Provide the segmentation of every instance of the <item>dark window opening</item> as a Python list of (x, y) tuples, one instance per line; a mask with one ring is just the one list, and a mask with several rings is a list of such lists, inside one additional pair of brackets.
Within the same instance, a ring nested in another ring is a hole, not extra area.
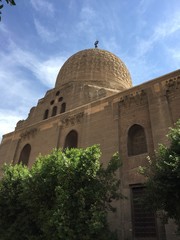
[(145, 133), (144, 128), (142, 126), (135, 124), (129, 129), (128, 134), (128, 156), (138, 155), (139, 154), (146, 153), (147, 151), (147, 145)]
[(53, 99), (50, 103), (52, 106), (54, 104), (54, 100)]
[(78, 135), (76, 131), (75, 130), (71, 130), (73, 131), (70, 131), (66, 137), (65, 141), (64, 148), (77, 148), (78, 142)]
[(55, 116), (57, 113), (57, 106), (54, 106), (52, 110), (52, 115), (50, 116)]
[(49, 114), (49, 110), (47, 109), (44, 113), (44, 118), (42, 119), (47, 119)]
[(57, 100), (60, 102), (63, 101), (63, 97), (61, 97)]
[(57, 97), (60, 93), (60, 91), (57, 91), (56, 94)]
[(64, 113), (66, 110), (66, 103), (62, 103), (60, 113)]
[(142, 202), (145, 190), (145, 187), (141, 186), (131, 187), (132, 201), (132, 216), (133, 230), (133, 234), (135, 239), (157, 239), (157, 235), (156, 222), (155, 214), (150, 210), (146, 208)]
[(29, 158), (30, 156), (31, 148), (30, 144), (26, 144), (23, 148), (21, 152), (20, 157), (18, 163), (22, 163), (24, 165), (28, 165)]

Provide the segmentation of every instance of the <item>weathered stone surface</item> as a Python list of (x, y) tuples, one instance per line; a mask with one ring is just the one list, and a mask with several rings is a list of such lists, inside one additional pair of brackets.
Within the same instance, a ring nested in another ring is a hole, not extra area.
[[(106, 165), (110, 158), (115, 152), (119, 151), (123, 164), (118, 174), (121, 180), (121, 190), (129, 199), (116, 203), (117, 210), (116, 214), (109, 214), (109, 221), (112, 227), (118, 230), (119, 239), (133, 239), (132, 203), (131, 194), (131, 188), (144, 182), (143, 177), (138, 174), (137, 170), (140, 165), (145, 165), (147, 155), (152, 153), (157, 147), (159, 143), (167, 143), (165, 136), (168, 132), (168, 128), (174, 124), (180, 116), (180, 89), (179, 85), (180, 77), (180, 70), (165, 75), (136, 87), (132, 87), (131, 83), (131, 79), (127, 69), (120, 59), (111, 53), (103, 50), (95, 49), (91, 49), (82, 51), (72, 56), (63, 66), (58, 76), (55, 88), (48, 91), (43, 98), (39, 100), (37, 105), (31, 109), (27, 119), (18, 122), (14, 132), (4, 135), (0, 148), (0, 153), (1, 165), (5, 162), (11, 162), (18, 163), (23, 148), (28, 144), (32, 147), (29, 159), (28, 166), (31, 167), (36, 157), (40, 154), (48, 154), (54, 147), (63, 148), (66, 137), (71, 130), (76, 131), (78, 135), (77, 147), (86, 147), (95, 144), (100, 144), (102, 152), (102, 162)], [(132, 141), (137, 141), (143, 145), (143, 137), (146, 141), (147, 147), (147, 152), (136, 155), (128, 155), (128, 140), (130, 136)], [(157, 231), (158, 237), (153, 239), (163, 239), (163, 228), (158, 220)], [(129, 135), (129, 130), (133, 126), (140, 126), (133, 129), (142, 129), (141, 133), (136, 133)], [(169, 240), (171, 240), (170, 229), (167, 235)], [(62, 113), (62, 104), (65, 104), (65, 108)]]

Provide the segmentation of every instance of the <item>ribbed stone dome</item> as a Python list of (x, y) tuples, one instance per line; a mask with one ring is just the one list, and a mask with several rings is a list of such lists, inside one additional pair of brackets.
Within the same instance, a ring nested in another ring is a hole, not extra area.
[(68, 83), (74, 82), (78, 83), (89, 84), (101, 87), (113, 89), (123, 90), (132, 87), (132, 83), (130, 75), (128, 70), (124, 63), (116, 56), (110, 52), (96, 48), (88, 49), (80, 51), (70, 57), (64, 64), (60, 70), (57, 78), (55, 87), (61, 87)]

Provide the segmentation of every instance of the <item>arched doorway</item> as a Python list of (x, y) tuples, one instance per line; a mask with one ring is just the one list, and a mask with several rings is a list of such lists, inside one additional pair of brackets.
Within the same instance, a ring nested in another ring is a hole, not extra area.
[(22, 163), (24, 165), (28, 165), (30, 155), (31, 149), (31, 148), (30, 144), (26, 144), (23, 148), (21, 152), (20, 157), (18, 163)]
[(66, 137), (65, 141), (64, 148), (77, 148), (78, 142), (78, 134), (75, 130), (71, 130), (73, 131), (70, 131)]

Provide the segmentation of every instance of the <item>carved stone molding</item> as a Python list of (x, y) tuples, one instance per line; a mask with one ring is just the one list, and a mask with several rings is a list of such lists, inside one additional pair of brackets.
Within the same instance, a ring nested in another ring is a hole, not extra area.
[(166, 93), (169, 94), (172, 92), (173, 92), (180, 88), (180, 74), (179, 76), (172, 78), (171, 78), (167, 80), (165, 85), (166, 87)]
[(20, 137), (22, 138), (20, 139), (24, 139), (28, 138), (29, 140), (30, 137), (34, 137), (34, 136), (37, 132), (37, 128), (31, 128), (33, 129), (29, 129), (21, 133)]
[(135, 104), (135, 106), (147, 104), (147, 95), (145, 91), (143, 90), (140, 91), (131, 93), (131, 94), (123, 96), (120, 100), (119, 102), (119, 106), (127, 108), (128, 107), (134, 106)]
[(81, 123), (82, 119), (84, 115), (84, 112), (80, 112), (80, 113), (73, 115), (67, 117), (62, 120), (62, 122), (63, 126), (68, 127), (66, 126), (71, 126)]

